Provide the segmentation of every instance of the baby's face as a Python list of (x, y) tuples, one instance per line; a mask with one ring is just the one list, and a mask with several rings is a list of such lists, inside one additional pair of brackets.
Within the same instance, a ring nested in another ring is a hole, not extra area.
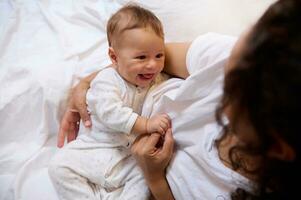
[(156, 34), (154, 31), (148, 28), (137, 28), (135, 29), (127, 30), (123, 32), (119, 40), (121, 44), (118, 45), (118, 48), (115, 48), (116, 60), (116, 64), (117, 70), (122, 77), (129, 82), (135, 85), (142, 87), (148, 86), (162, 70), (164, 65), (164, 40), (158, 36)]

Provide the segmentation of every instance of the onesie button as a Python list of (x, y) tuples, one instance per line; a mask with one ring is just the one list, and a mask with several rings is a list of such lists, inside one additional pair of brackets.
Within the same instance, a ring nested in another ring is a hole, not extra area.
[(140, 88), (139, 86), (136, 88), (138, 93), (141, 93), (142, 92), (142, 88)]

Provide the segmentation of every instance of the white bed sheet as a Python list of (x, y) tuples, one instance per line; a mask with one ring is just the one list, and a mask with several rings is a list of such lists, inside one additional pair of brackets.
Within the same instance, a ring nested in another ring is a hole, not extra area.
[[(0, 199), (11, 200), (15, 199), (30, 200), (36, 199), (55, 200), (57, 197), (47, 174), (47, 163), (56, 150), (56, 137), (61, 117), (63, 113), (69, 88), (80, 78), (99, 68), (108, 64), (107, 49), (105, 26), (107, 20), (113, 12), (127, 2), (122, 0), (87, 0), (83, 1), (67, 0), (0, 0), (0, 157)], [(165, 31), (166, 41), (191, 41), (198, 35), (209, 31), (237, 35), (250, 26), (273, 0), (192, 0), (188, 1), (180, 0), (141, 0), (135, 2), (153, 11), (162, 20)], [(179, 81), (176, 80), (165, 88), (166, 92), (177, 90)], [(150, 107), (148, 112), (153, 112)]]

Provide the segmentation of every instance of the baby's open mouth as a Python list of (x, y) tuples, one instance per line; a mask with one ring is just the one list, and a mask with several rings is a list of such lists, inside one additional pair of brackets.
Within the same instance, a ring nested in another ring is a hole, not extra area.
[(149, 80), (153, 78), (154, 76), (153, 72), (152, 74), (138, 74), (139, 78), (145, 80)]

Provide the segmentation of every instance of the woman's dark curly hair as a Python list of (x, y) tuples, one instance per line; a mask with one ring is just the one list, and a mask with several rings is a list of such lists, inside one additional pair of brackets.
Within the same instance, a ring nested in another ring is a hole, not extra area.
[[(259, 145), (246, 144), (233, 147), (229, 152), (229, 157), (232, 163), (233, 168), (237, 170), (242, 170), (258, 177), (258, 188), (252, 195), (240, 188), (232, 192), (232, 199), (292, 199), (300, 196), (300, 188), (298, 184), (301, 180), (300, 173), (301, 168), (300, 164), (301, 134), (301, 0), (279, 0), (268, 8), (268, 9), (255, 25), (247, 37), (244, 48), (231, 71), (226, 74), (224, 84), (224, 93), (216, 114), (218, 122), (224, 127), (225, 132), (222, 138), (216, 142), (218, 146), (221, 140), (229, 134), (236, 134), (228, 130), (228, 126), (222, 123), (222, 114), (226, 107), (230, 105), (234, 107), (234, 119), (239, 119), (241, 113), (246, 113), (248, 119), (255, 131), (259, 140)], [(274, 159), (267, 156), (267, 151), (275, 141), (274, 133), (277, 133), (279, 137), (285, 140), (295, 151), (295, 159), (292, 161), (286, 161)], [(252, 171), (246, 169), (242, 161), (237, 154), (244, 155), (259, 156), (261, 160), (257, 169)]]

